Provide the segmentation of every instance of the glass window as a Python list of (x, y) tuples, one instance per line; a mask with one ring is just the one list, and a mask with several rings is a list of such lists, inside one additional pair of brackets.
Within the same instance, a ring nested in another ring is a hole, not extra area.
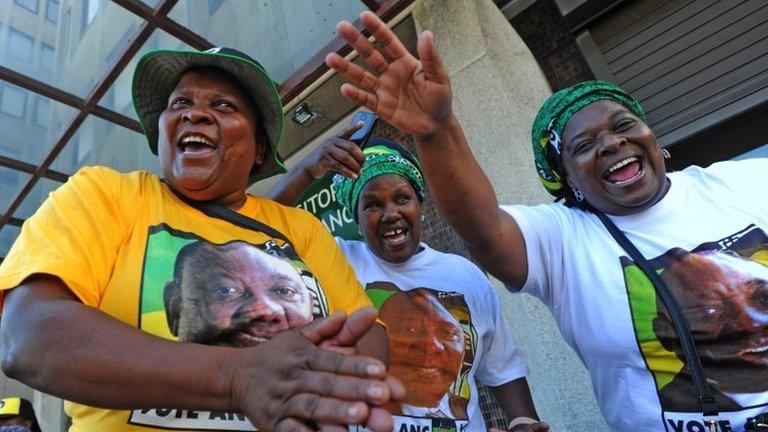
[(0, 257), (6, 257), (13, 243), (16, 239), (20, 233), (21, 229), (18, 227), (5, 224), (0, 230)]
[(7, 51), (9, 55), (17, 59), (29, 62), (32, 60), (32, 56), (34, 44), (34, 38), (31, 36), (12, 27), (9, 27)]
[[(79, 24), (84, 2), (78, 1), (66, 3), (60, 0), (61, 18), (59, 24), (55, 24), (45, 19), (36, 20), (33, 30), (23, 27), (17, 27), (54, 48), (55, 60), (52, 72), (43, 70), (37, 58), (33, 57), (39, 48), (33, 45), (32, 39), (19, 36), (9, 36), (8, 42), (0, 42), (9, 46), (0, 47), (0, 63), (4, 66), (80, 97), (84, 98), (92, 91), (95, 84), (106, 75), (107, 71), (114, 65), (115, 58), (107, 59), (111, 52), (122, 53), (125, 48), (136, 35), (142, 21), (139, 17), (133, 14), (111, 1), (96, 0), (99, 7), (86, 33), (81, 37)], [(7, 23), (9, 18), (7, 14), (0, 12), (0, 23)], [(29, 61), (23, 61), (11, 54), (17, 52)], [(122, 36), (130, 29), (134, 29), (126, 39)]]
[(35, 114), (34, 121), (35, 125), (42, 127), (47, 127), (50, 122), (50, 114), (51, 109), (50, 100), (41, 96), (37, 96), (35, 100)]
[(38, 9), (38, 0), (14, 0), (14, 3), (34, 13), (37, 13)]
[(23, 172), (0, 166), (0, 214), (5, 213), (11, 203), (16, 197), (20, 191), (22, 186), (31, 176)]
[(38, 165), (61, 136), (65, 128), (77, 114), (78, 110), (39, 95), (32, 94), (27, 90), (0, 81), (0, 109), (6, 101), (6, 95), (10, 94), (9, 98), (24, 99), (29, 99), (32, 110), (29, 121), (12, 115), (0, 114), (0, 155), (17, 159), (30, 164)]
[(54, 47), (44, 43), (41, 43), (41, 48), (40, 65), (41, 69), (47, 72), (53, 72), (55, 64), (55, 51)]
[(151, 153), (143, 135), (93, 116), (89, 116), (72, 139), (64, 148), (53, 163), (51, 169), (69, 174), (72, 174), (85, 165), (105, 165), (123, 172), (139, 170), (145, 170), (160, 173), (158, 157)]
[(19, 119), (24, 119), (26, 110), (27, 92), (18, 87), (7, 84), (2, 86), (2, 99), (0, 102), (0, 110), (4, 113)]
[(224, 0), (207, 0), (208, 8), (209, 15), (213, 15), (224, 2)]
[(58, 0), (46, 0), (46, 11), (45, 16), (47, 20), (54, 23), (58, 23), (59, 17), (59, 5), (60, 5)]
[(49, 193), (60, 187), (63, 183), (46, 178), (43, 177), (38, 180), (28, 195), (24, 199), (15, 212), (14, 211), (13, 217), (25, 220), (34, 214), (39, 207), (48, 198)]
[(101, 4), (101, 0), (84, 0), (82, 4), (81, 34), (82, 32), (83, 34), (88, 27), (94, 20), (96, 16), (99, 11)]
[(360, 0), (338, 0), (321, 2), (313, 0), (275, 1), (223, 0), (212, 14), (200, 7), (199, 0), (180, 0), (168, 16), (172, 19), (204, 37), (216, 45), (232, 47), (247, 53), (264, 65), (276, 82), (283, 82), (303, 65), (335, 37), (335, 25), (340, 19), (354, 20), (366, 7)]

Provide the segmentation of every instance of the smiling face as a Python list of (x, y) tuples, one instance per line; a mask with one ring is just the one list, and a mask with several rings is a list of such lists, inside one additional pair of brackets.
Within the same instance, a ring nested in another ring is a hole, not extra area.
[(421, 226), (422, 204), (419, 200), (411, 184), (402, 177), (395, 175), (384, 175), (375, 178), (366, 183), (361, 192), (358, 202), (358, 223), (364, 239), (374, 254), (385, 261), (397, 263), (406, 261), (418, 251), (421, 238)]
[(235, 79), (220, 69), (206, 68), (187, 71), (169, 96), (167, 108), (163, 111), (159, 119), (158, 151), (164, 176), (177, 191), (190, 198), (198, 200), (217, 200), (227, 205), (244, 200), (249, 174), (255, 162), (261, 164), (266, 141), (257, 124), (257, 112), (247, 94)]
[(579, 189), (584, 195), (586, 201), (596, 209), (608, 214), (623, 215), (635, 213), (650, 207), (661, 199), (668, 189), (663, 156), (657, 140), (651, 129), (628, 109), (622, 105), (612, 101), (599, 101), (588, 105), (576, 112), (567, 123), (563, 135), (562, 159), (569, 185)]
[(195, 256), (186, 260), (180, 277), (180, 305), (178, 327), (179, 340), (218, 345), (241, 347), (251, 346), (272, 338), (282, 331), (301, 327), (312, 321), (312, 296), (295, 268), (285, 260), (270, 255), (252, 246), (239, 241), (223, 246), (205, 245), (197, 250)]
[(457, 377), (463, 360), (465, 339), (463, 330), (458, 322), (428, 290), (419, 289), (408, 292), (398, 291), (387, 299), (380, 309), (380, 319), (387, 325), (390, 348), (390, 373), (402, 381), (406, 388), (407, 394), (403, 402), (412, 406), (425, 407), (435, 407)]
[[(662, 276), (682, 308), (696, 341), (697, 348), (705, 371), (721, 390), (732, 392), (755, 392), (768, 390), (768, 301), (768, 268), (756, 262), (718, 252), (691, 253), (680, 251), (674, 254)], [(654, 330), (664, 346), (682, 353), (671, 323), (671, 319), (659, 300), (659, 315), (654, 322)]]

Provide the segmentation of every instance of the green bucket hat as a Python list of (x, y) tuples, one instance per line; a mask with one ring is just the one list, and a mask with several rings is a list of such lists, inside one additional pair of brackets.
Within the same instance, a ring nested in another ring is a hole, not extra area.
[(262, 66), (248, 55), (231, 48), (216, 47), (205, 51), (158, 50), (146, 53), (139, 61), (134, 72), (132, 87), (132, 96), (135, 109), (141, 123), (151, 151), (157, 155), (159, 117), (166, 107), (168, 97), (186, 71), (195, 67), (214, 67), (224, 70), (234, 77), (249, 95), (260, 116), (268, 141), (263, 164), (252, 169), (249, 181), (254, 182), (286, 171), (284, 163), (277, 151), (281, 140), (283, 124), (283, 109), (276, 85)]
[(558, 199), (566, 198), (568, 192), (560, 166), (561, 138), (566, 125), (573, 115), (580, 109), (594, 102), (605, 100), (611, 100), (625, 106), (643, 121), (646, 122), (646, 115), (641, 105), (627, 92), (615, 84), (609, 82), (597, 80), (588, 80), (560, 90), (552, 95), (544, 102), (537, 115), (532, 127), (531, 136), (536, 168), (541, 182), (547, 191)]

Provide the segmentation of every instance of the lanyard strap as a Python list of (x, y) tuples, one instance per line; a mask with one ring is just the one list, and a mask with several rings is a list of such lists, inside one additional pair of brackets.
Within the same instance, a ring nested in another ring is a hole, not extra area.
[(226, 207), (211, 201), (197, 201), (189, 199), (176, 191), (164, 179), (162, 180), (175, 195), (186, 204), (200, 211), (210, 217), (224, 220), (240, 227), (264, 233), (274, 238), (282, 240), (293, 247), (292, 242), (281, 232), (261, 222), (233, 211)]
[(717, 404), (709, 386), (697, 352), (691, 332), (681, 308), (671, 292), (662, 279), (640, 252), (625, 235), (603, 212), (592, 210), (619, 244), (631, 257), (650, 280), (672, 318), (673, 324), (683, 349), (683, 353), (690, 372), (703, 414), (709, 417), (718, 416), (719, 412)]

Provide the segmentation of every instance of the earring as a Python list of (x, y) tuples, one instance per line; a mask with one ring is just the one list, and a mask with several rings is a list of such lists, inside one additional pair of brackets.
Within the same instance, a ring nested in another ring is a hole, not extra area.
[(671, 158), (671, 154), (670, 153), (666, 148), (662, 148), (662, 150), (661, 151), (664, 158), (665, 159), (669, 159)]
[(573, 187), (572, 188), (576, 201), (581, 202), (583, 202), (584, 198), (584, 196), (582, 192), (578, 189)]
[(426, 218), (426, 216), (422, 214), (421, 217), (421, 221), (422, 223), (425, 222)]

